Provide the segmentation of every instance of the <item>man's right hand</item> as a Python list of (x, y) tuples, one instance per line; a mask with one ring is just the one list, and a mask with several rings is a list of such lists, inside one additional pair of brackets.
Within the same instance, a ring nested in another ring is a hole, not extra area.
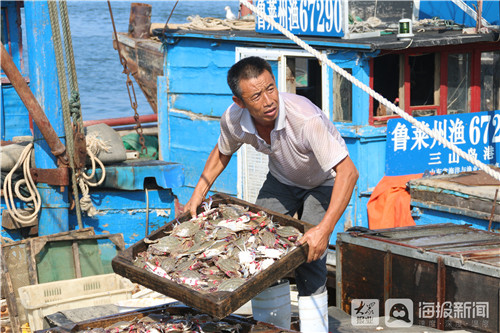
[(203, 196), (193, 193), (192, 197), (190, 199), (186, 204), (183, 211), (185, 212), (189, 211), (192, 217), (196, 217), (197, 215), (197, 209), (201, 204), (204, 198)]
[(220, 153), (217, 143), (214, 148), (210, 154), (208, 158), (203, 172), (196, 186), (190, 199), (185, 205), (184, 212), (189, 211), (192, 217), (197, 216), (196, 211), (197, 209), (205, 198), (205, 196), (209, 191), (212, 185), (220, 174), (225, 168), (230, 161), (231, 157)]

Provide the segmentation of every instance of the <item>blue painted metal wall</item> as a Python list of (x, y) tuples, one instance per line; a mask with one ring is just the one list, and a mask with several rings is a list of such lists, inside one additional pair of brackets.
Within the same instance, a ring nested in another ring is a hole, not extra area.
[[(226, 83), (227, 70), (235, 63), (235, 47), (248, 45), (243, 41), (212, 38), (197, 38), (175, 35), (166, 46), (164, 76), (158, 79), (158, 92), (160, 128), (160, 151), (163, 159), (183, 163), (185, 170), (185, 186), (174, 190), (182, 204), (187, 202), (202, 172), (206, 159), (216, 143), (219, 135), (219, 120), (221, 115), (232, 102), (232, 95)], [(368, 125), (369, 96), (358, 88), (353, 87), (353, 123), (335, 123), (347, 143), (350, 154), (360, 173), (360, 177), (351, 201), (341, 220), (337, 225), (331, 239), (332, 244), (336, 239), (336, 233), (350, 226), (359, 225), (368, 227), (366, 205), (372, 190), (384, 175), (384, 164), (386, 132), (384, 127), (375, 127)], [(366, 84), (369, 84), (369, 58), (377, 54), (354, 50), (349, 52), (338, 52), (329, 57), (344, 68), (351, 68), (353, 75)], [(219, 191), (233, 195), (237, 195), (237, 174), (236, 155), (211, 189)], [(262, 38), (257, 46), (253, 43), (250, 47), (283, 47), (283, 45), (272, 45), (269, 40)], [(333, 77), (330, 68), (329, 78)]]
[[(489, 221), (478, 217), (468, 216), (459, 208), (455, 209), (447, 209), (445, 206), (437, 204), (427, 203), (413, 201), (411, 202), (412, 208), (412, 216), (417, 226), (418, 225), (426, 225), (444, 223), (453, 223), (463, 225), (469, 224), (478, 229), (483, 230), (488, 230), (489, 225)], [(500, 230), (500, 223), (496, 222), (492, 222), (491, 227), (492, 232)]]
[(1, 102), (0, 105), (0, 120), (1, 126), (0, 130), (1, 134), (1, 140), (8, 141), (17, 136), (31, 136), (32, 134), (30, 128), (29, 115), (27, 110), (17, 93), (11, 84), (3, 84), (2, 82), (0, 93)]
[[(82, 220), (84, 227), (93, 227), (96, 234), (107, 234), (122, 233), (127, 247), (142, 239), (148, 234), (174, 219), (175, 213), (175, 209), (174, 196), (171, 190), (158, 189), (145, 191), (129, 191), (105, 189), (96, 190), (94, 188), (91, 193), (91, 198), (100, 214), (92, 218), (83, 213)], [(71, 210), (69, 218), (70, 229), (78, 229), (75, 210)], [(149, 219), (148, 233), (146, 233), (146, 214)], [(145, 209), (149, 205), (149, 212)]]
[[(23, 136), (32, 135), (29, 126), (29, 117), (28, 112), (24, 105), (5, 75), (2, 71), (0, 76), (2, 80), (0, 92), (1, 103), (0, 104), (0, 126), (1, 140), (10, 140), (16, 136)], [(21, 3), (17, 1), (2, 1), (1, 6), (2, 10), (1, 29), (3, 45), (9, 53), (20, 72), (26, 77), (25, 69), (22, 56), (22, 44), (20, 30), (17, 23), (20, 22), (20, 12), (19, 10)]]
[[(220, 116), (232, 102), (232, 95), (226, 83), (226, 75), (235, 58), (235, 43), (216, 43), (212, 40), (186, 39), (180, 39), (176, 44), (167, 44), (166, 58), (164, 71), (165, 77), (159, 79), (159, 88), (158, 92), (160, 120), (160, 153), (163, 159), (180, 163), (184, 166), (185, 176), (185, 185), (181, 188), (175, 188), (174, 192), (182, 203), (187, 203), (203, 169), (205, 162), (216, 143), (220, 132), (219, 125)], [(211, 189), (233, 195), (237, 194), (236, 183), (237, 172), (235, 156)]]
[[(59, 88), (59, 81), (57, 77), (55, 53), (52, 37), (51, 23), (48, 10), (48, 3), (40, 1), (25, 1), (25, 10), (26, 26), (33, 30), (27, 35), (29, 67), (32, 91), (62, 143), (65, 144), (65, 134)], [(42, 198), (42, 204), (39, 216), (38, 235), (48, 235), (69, 230), (68, 217), (69, 200), (67, 187), (62, 190), (59, 186), (38, 183), (37, 187)], [(57, 160), (52, 154), (50, 148), (38, 128), (34, 124), (34, 154), (37, 168), (50, 169), (57, 169)]]

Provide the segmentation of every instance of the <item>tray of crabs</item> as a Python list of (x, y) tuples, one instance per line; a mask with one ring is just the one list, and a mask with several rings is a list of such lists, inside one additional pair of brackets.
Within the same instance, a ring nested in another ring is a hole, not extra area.
[(312, 225), (288, 216), (280, 214), (223, 194), (216, 194), (198, 208), (198, 215), (194, 218), (187, 212), (152, 233), (116, 256), (112, 262), (113, 269), (116, 273), (153, 290), (174, 298), (217, 318), (223, 318), (232, 313), (248, 301), (278, 280), (291, 272), (307, 260), (307, 244), (300, 245), (296, 242)]

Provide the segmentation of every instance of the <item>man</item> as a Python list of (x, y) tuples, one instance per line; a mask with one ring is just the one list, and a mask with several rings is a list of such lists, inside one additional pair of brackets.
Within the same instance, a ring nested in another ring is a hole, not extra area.
[[(344, 141), (335, 127), (313, 103), (301, 96), (288, 93), (279, 93), (269, 64), (263, 59), (256, 57), (248, 57), (232, 66), (228, 73), (227, 80), (233, 94), (233, 103), (220, 118), (221, 133), (217, 144), (209, 156), (199, 181), (185, 209), (190, 211), (193, 216), (214, 182), (227, 165), (231, 157), (243, 143), (250, 144), (258, 151), (269, 155), (269, 174), (259, 193), (256, 204), (278, 212), (292, 216), (301, 210), (300, 219), (315, 225), (298, 241), (309, 245), (308, 261), (296, 270), (296, 281), (299, 293), (299, 316), (301, 303), (316, 302), (315, 298), (319, 297), (326, 301), (326, 251), (332, 231), (348, 204), (359, 174), (350, 158)], [(307, 318), (312, 321), (320, 322), (324, 330), (328, 331), (328, 322), (323, 323), (327, 309), (323, 308), (318, 318)]]

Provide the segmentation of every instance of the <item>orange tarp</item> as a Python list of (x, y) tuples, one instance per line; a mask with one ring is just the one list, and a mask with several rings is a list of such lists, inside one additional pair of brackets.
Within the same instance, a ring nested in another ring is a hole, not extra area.
[(384, 176), (375, 188), (368, 202), (367, 206), (369, 225), (369, 229), (379, 229), (397, 227), (409, 226), (416, 225), (411, 215), (410, 206), (410, 202), (411, 198), (409, 193), (406, 189), (406, 183), (412, 179), (421, 178), (423, 174), (412, 174), (414, 175), (394, 176)]

